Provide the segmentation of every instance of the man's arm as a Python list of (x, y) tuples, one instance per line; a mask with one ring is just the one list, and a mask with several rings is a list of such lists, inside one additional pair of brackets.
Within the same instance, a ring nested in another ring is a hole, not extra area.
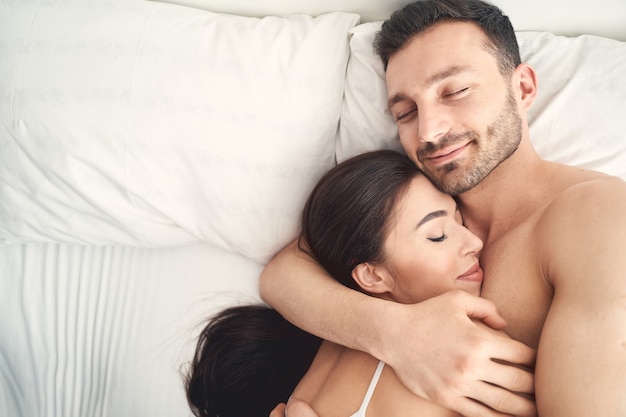
[(499, 336), (476, 325), (470, 318), (481, 319), (494, 328), (503, 327), (504, 323), (491, 302), (459, 291), (454, 291), (418, 304), (404, 305), (368, 296), (345, 287), (335, 281), (311, 258), (292, 243), (274, 258), (262, 273), (260, 284), (261, 296), (289, 320), (308, 331), (328, 340), (369, 353), (390, 365), (405, 385), (417, 394), (458, 412), (467, 417), (513, 415), (536, 416), (534, 403), (509, 391), (533, 393), (533, 374), (514, 367), (498, 364), (492, 358), (512, 363), (529, 364), (534, 363), (534, 351), (521, 343)]
[(626, 415), (626, 184), (614, 181), (600, 183), (579, 184), (551, 207), (545, 217), (543, 227), (545, 250), (549, 257), (546, 262), (548, 276), (554, 288), (554, 298), (541, 335), (536, 372), (537, 404), (541, 416), (617, 417)]

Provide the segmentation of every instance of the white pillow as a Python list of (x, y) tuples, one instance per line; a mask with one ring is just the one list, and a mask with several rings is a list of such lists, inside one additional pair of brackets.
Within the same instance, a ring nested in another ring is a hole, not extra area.
[(530, 134), (535, 149), (546, 159), (571, 165), (593, 169), (626, 178), (626, 43), (606, 38), (586, 35), (572, 38), (557, 36), (544, 32), (521, 32), (517, 34), (523, 60), (531, 64), (537, 70), (539, 87), (538, 97), (529, 112)]
[(337, 161), (340, 162), (352, 156), (368, 151), (383, 148), (402, 149), (399, 142), (397, 128), (387, 106), (387, 92), (385, 80), (385, 73), (382, 62), (374, 52), (373, 45), (374, 36), (380, 29), (382, 22), (361, 23), (351, 31), (350, 48), (350, 57), (348, 62), (343, 105), (339, 128), (339, 138), (336, 145)]
[[(539, 95), (529, 113), (531, 140), (540, 155), (549, 160), (593, 169), (626, 178), (626, 53), (626, 43), (596, 36), (564, 37), (545, 32), (521, 32), (517, 34), (523, 61), (530, 63), (538, 72)], [(367, 150), (387, 147), (400, 148), (396, 128), (388, 111), (383, 66), (371, 47), (375, 33), (380, 29), (381, 21), (358, 25), (352, 30), (351, 55), (348, 66), (345, 96), (340, 125), (340, 137), (337, 143), (337, 161)]]
[[(412, 0), (295, 0), (156, 0), (213, 11), (249, 16), (257, 16), (276, 15), (281, 16), (299, 13), (317, 15), (335, 11), (344, 11), (359, 14), (362, 21), (374, 21), (387, 18), (396, 10), (413, 1)], [(622, 0), (602, 0), (617, 2)]]
[(314, 17), (304, 15), (258, 18), (223, 15), (172, 4), (139, 1), (113, 2), (50, 2), (42, 5), (13, 2), (4, 6), (0, 22), (1, 55), (0, 66), (0, 239), (6, 241), (50, 241), (157, 246), (180, 245), (203, 240), (262, 262), (296, 236), (301, 207), (316, 179), (334, 163), (334, 147), (342, 101), (344, 77), (349, 52), (348, 31), (359, 22), (356, 14), (332, 13)]

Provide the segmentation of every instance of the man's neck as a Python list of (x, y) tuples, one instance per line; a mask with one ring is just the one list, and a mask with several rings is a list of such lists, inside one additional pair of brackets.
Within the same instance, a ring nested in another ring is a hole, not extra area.
[(523, 140), (515, 153), (496, 168), (479, 184), (471, 190), (457, 197), (458, 204), (467, 227), (479, 236), (488, 245), (520, 224), (539, 208), (545, 205), (549, 200), (549, 190), (550, 186), (547, 180), (552, 164), (541, 159), (531, 146), (529, 140)]

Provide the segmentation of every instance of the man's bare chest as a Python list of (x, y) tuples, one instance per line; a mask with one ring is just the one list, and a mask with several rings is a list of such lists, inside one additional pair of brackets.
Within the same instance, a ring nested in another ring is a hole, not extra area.
[(534, 241), (531, 227), (520, 227), (484, 248), (481, 254), (481, 263), (485, 272), (485, 278), (482, 290), (482, 296), (494, 302), (508, 324), (504, 330), (513, 338), (536, 349), (542, 329), (552, 298), (552, 291), (545, 281), (543, 268), (541, 264), (541, 256)]

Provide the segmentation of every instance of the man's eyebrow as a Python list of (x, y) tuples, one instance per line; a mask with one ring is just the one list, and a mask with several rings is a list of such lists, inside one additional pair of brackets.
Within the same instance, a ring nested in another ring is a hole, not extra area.
[(388, 103), (387, 104), (390, 110), (393, 105), (403, 101), (408, 97), (403, 94), (399, 93), (388, 99)]
[[(429, 87), (448, 78), (459, 74), (465, 72), (469, 72), (472, 70), (468, 67), (462, 66), (452, 66), (428, 78), (425, 84), (426, 87)], [(388, 108), (391, 108), (393, 105), (398, 103), (407, 99), (406, 94), (398, 93), (388, 99)]]
[(428, 214), (421, 219), (417, 225), (416, 228), (418, 228), (424, 224), (425, 223), (436, 218), (447, 216), (447, 211), (443, 210), (438, 210)]
[(426, 86), (431, 86), (448, 78), (460, 74), (458, 73), (469, 72), (471, 68), (464, 66), (453, 66), (446, 69), (434, 75), (427, 79)]

